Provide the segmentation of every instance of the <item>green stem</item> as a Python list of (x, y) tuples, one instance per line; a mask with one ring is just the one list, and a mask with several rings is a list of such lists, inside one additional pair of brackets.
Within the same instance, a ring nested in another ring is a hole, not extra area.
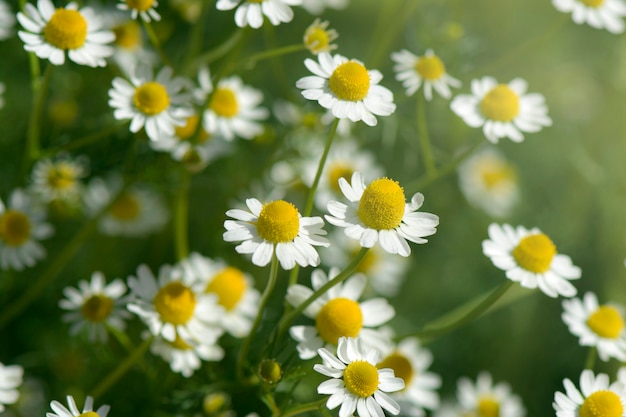
[(161, 59), (166, 66), (172, 67), (171, 62), (165, 53), (159, 40), (150, 22), (142, 19), (142, 23), (150, 41), (154, 47), (157, 51)]
[(306, 46), (302, 43), (290, 45), (273, 49), (255, 54), (240, 61), (237, 65), (247, 69), (255, 66), (259, 62), (267, 59), (274, 58), (305, 50)]
[(39, 62), (35, 55), (30, 53), (31, 69), (31, 82), (33, 93), (33, 105), (31, 111), (29, 122), (27, 130), (25, 160), (27, 166), (39, 157), (40, 151), (41, 120), (51, 72), (54, 65), (48, 63), (43, 76), (40, 76), (40, 71)]
[(264, 309), (270, 297), (276, 283), (278, 272), (278, 258), (274, 252), (271, 263), (269, 278), (259, 304), (259, 309), (249, 333), (245, 340), (243, 342), (238, 354), (237, 363), (237, 376), (240, 381), (244, 381), (244, 374), (243, 370), (244, 364), (247, 360), (250, 345), (259, 326), (262, 318)]
[(185, 65), (198, 55), (202, 48), (203, 31), (205, 27), (205, 22), (208, 21), (208, 13), (213, 7), (213, 0), (201, 1), (197, 3), (200, 8), (198, 20), (194, 22), (189, 34), (189, 38), (186, 49)]
[(191, 178), (190, 173), (183, 167), (181, 170), (181, 182), (179, 185), (174, 208), (174, 226), (175, 244), (177, 259), (180, 260), (187, 258), (189, 254), (188, 237), (189, 194)]
[(597, 349), (596, 346), (591, 346), (588, 352), (588, 354), (585, 363), (585, 369), (588, 369), (593, 370), (595, 364), (596, 358)]
[(199, 56), (189, 65), (185, 67), (184, 72), (187, 73), (193, 72), (202, 65), (208, 65), (224, 56), (238, 44), (244, 32), (240, 27), (238, 30), (234, 31), (230, 37), (226, 39), (223, 43)]
[(262, 400), (267, 406), (271, 412), (272, 417), (277, 417), (281, 415), (279, 407), (278, 407), (274, 398), (271, 392), (267, 392), (262, 395)]
[(308, 403), (301, 404), (297, 406), (285, 411), (280, 417), (292, 417), (306, 412), (313, 411), (317, 410), (324, 405), (327, 400), (325, 397), (324, 399)]
[(428, 130), (426, 112), (426, 102), (425, 97), (421, 94), (417, 94), (418, 98), (417, 109), (417, 128), (425, 166), (426, 170), (426, 177), (429, 178), (436, 176), (436, 169), (434, 157), (432, 151), (429, 133)]

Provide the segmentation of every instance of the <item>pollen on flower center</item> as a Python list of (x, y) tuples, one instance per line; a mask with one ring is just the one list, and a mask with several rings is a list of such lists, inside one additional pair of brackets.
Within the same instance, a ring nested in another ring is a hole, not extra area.
[(620, 336), (625, 326), (624, 320), (617, 308), (607, 305), (602, 305), (589, 316), (586, 322), (590, 329), (598, 335), (604, 338), (616, 339)]
[(57, 190), (61, 190), (66, 189), (72, 187), (75, 183), (76, 178), (77, 174), (75, 169), (71, 165), (63, 163), (60, 163), (55, 166), (51, 167), (48, 172), (47, 179), (48, 185), (52, 188)]
[(500, 406), (498, 401), (494, 398), (490, 396), (484, 396), (479, 398), (477, 407), (478, 417), (499, 417)]
[(158, 291), (153, 302), (156, 310), (160, 315), (163, 321), (176, 325), (185, 324), (193, 315), (196, 304), (196, 297), (192, 290), (177, 280), (167, 284)]
[(227, 88), (219, 88), (214, 91), (209, 106), (216, 114), (220, 116), (229, 118), (234, 116), (238, 113), (239, 107), (236, 95), (231, 89)]
[(377, 364), (377, 368), (380, 369), (390, 368), (394, 371), (394, 375), (404, 380), (405, 388), (409, 385), (411, 381), (414, 376), (414, 371), (413, 367), (407, 357), (400, 352), (396, 351), (388, 356), (379, 363)]
[(364, 398), (371, 396), (378, 388), (379, 380), (377, 367), (366, 361), (354, 361), (348, 365), (344, 371), (343, 378), (346, 387), (350, 392), (359, 397)]
[(143, 84), (135, 89), (135, 92), (133, 96), (133, 102), (136, 108), (145, 114), (150, 116), (158, 114), (167, 109), (170, 103), (170, 99), (166, 87), (157, 82), (151, 81)]
[(233, 267), (225, 267), (222, 271), (215, 275), (211, 281), (207, 286), (205, 292), (208, 293), (215, 293), (218, 297), (218, 302), (227, 310), (232, 310), (240, 301), (247, 288), (247, 283), (244, 275), (242, 271)]
[(421, 77), (427, 80), (438, 80), (445, 72), (445, 67), (442, 61), (437, 56), (433, 55), (431, 56), (424, 56), (418, 59), (418, 60), (415, 64), (415, 69)]
[(349, 180), (353, 174), (354, 170), (352, 167), (345, 163), (335, 163), (330, 166), (328, 172), (328, 181), (331, 186), (332, 190), (338, 194), (342, 194), (340, 188), (338, 184), (339, 179), (342, 178)]
[(513, 256), (517, 263), (523, 268), (531, 272), (538, 273), (543, 273), (550, 269), (553, 258), (557, 253), (555, 244), (543, 233), (538, 233), (529, 235), (521, 239), (518, 245), (512, 251)]
[(256, 226), (260, 237), (272, 243), (289, 242), (293, 241), (298, 234), (300, 222), (298, 210), (294, 205), (283, 200), (277, 200), (264, 205), (259, 215)]
[(6, 244), (10, 246), (19, 246), (26, 242), (30, 237), (32, 225), (27, 215), (17, 210), (7, 210), (0, 215), (0, 239)]
[(55, 47), (63, 50), (72, 49), (76, 49), (82, 47), (86, 40), (87, 34), (87, 22), (81, 13), (75, 10), (59, 8), (53, 14), (42, 31), (46, 42)]
[(359, 101), (365, 98), (368, 93), (370, 85), (370, 79), (366, 68), (360, 63), (353, 61), (349, 61), (338, 66), (333, 72), (329, 79), (329, 89), (340, 99), (350, 101)]
[(488, 92), (484, 97), (480, 103), (480, 110), (486, 118), (497, 121), (510, 122), (518, 115), (520, 106), (519, 97), (510, 87), (504, 84), (499, 84)]
[[(175, 132), (177, 137), (182, 141), (188, 140), (192, 138), (196, 131), (200, 119), (198, 115), (193, 115), (186, 119), (186, 122), (184, 126), (175, 126)], [(199, 135), (197, 142), (198, 144), (202, 144), (206, 142), (210, 139), (210, 135), (203, 129), (201, 129)]]
[(88, 411), (90, 412), (85, 412), (80, 414), (78, 417), (100, 417), (98, 416), (100, 415), (93, 411)]
[(594, 8), (597, 8), (604, 4), (605, 0), (581, 0), (584, 5)]
[(620, 398), (616, 393), (608, 390), (602, 390), (595, 392), (585, 399), (579, 411), (580, 417), (622, 417), (624, 410)]
[(124, 194), (119, 197), (111, 207), (110, 210), (112, 216), (119, 220), (128, 221), (137, 218), (140, 212), (140, 205), (138, 200), (133, 196), (129, 194)]
[(114, 301), (108, 296), (100, 294), (95, 294), (88, 298), (81, 307), (81, 313), (87, 320), (98, 323), (102, 322), (109, 316), (113, 309), (114, 305)]
[(363, 319), (361, 308), (357, 302), (349, 299), (348, 298), (335, 298), (329, 301), (321, 308), (316, 317), (316, 328), (322, 339), (329, 343), (336, 345), (340, 337), (357, 337), (362, 327)]
[(362, 222), (368, 227), (377, 230), (386, 230), (393, 229), (399, 226), (403, 218), (405, 207), (405, 198), (403, 190), (396, 181), (386, 178), (381, 178), (372, 182), (364, 191), (360, 200), (357, 213)]
[(120, 47), (126, 49), (132, 50), (136, 49), (141, 45), (142, 41), (141, 32), (141, 27), (135, 20), (131, 20), (123, 24), (117, 26), (112, 29), (115, 35), (115, 44)]
[(127, 5), (130, 9), (134, 9), (140, 11), (146, 11), (152, 7), (154, 3), (154, 0), (125, 0)]

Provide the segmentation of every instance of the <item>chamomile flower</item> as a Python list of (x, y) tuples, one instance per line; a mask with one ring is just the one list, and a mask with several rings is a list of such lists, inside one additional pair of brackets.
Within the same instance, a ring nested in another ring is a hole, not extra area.
[(488, 227), (489, 239), (483, 241), (482, 245), (484, 254), (490, 258), (496, 267), (506, 272), (507, 278), (518, 283), (523, 287), (533, 289), (538, 287), (542, 292), (551, 297), (555, 298), (559, 296), (570, 297), (576, 295), (577, 289), (568, 281), (580, 278), (582, 270), (573, 264), (569, 256), (558, 253), (555, 245), (549, 237), (537, 228), (528, 230), (522, 226), (515, 228), (507, 224), (501, 226), (494, 223)]
[[(383, 298), (376, 298), (361, 302), (358, 301), (362, 294), (366, 284), (366, 278), (360, 274), (356, 274), (344, 282), (336, 285), (308, 306), (303, 312), (305, 316), (315, 320), (315, 326), (303, 325), (294, 326), (290, 328), (290, 334), (298, 343), (297, 349), (301, 359), (309, 359), (315, 356), (318, 349), (324, 347), (331, 348), (336, 345), (341, 337), (360, 338), (365, 347), (382, 351), (391, 343), (388, 335), (377, 328), (392, 319), (395, 314), (394, 308)], [(311, 277), (312, 289), (299, 284), (295, 284), (289, 287), (286, 298), (292, 306), (297, 307), (310, 297), (317, 290), (338, 275), (340, 269), (332, 268), (328, 276), (320, 269), (314, 270)]]
[(34, 166), (32, 174), (32, 191), (37, 195), (45, 202), (57, 201), (74, 202), (78, 200), (83, 187), (81, 180), (87, 174), (86, 161), (80, 158), (72, 159), (68, 157), (61, 157), (56, 160), (46, 159), (39, 160)]
[(120, 0), (120, 3), (117, 4), (117, 8), (121, 10), (129, 10), (131, 13), (131, 18), (136, 19), (139, 17), (148, 23), (152, 20), (159, 21), (161, 18), (160, 14), (156, 11), (158, 4), (158, 0)]
[(345, 8), (348, 4), (350, 0), (302, 0), (302, 6), (305, 10), (311, 14), (315, 15), (319, 15), (323, 13), (326, 8), (337, 9), (341, 9)]
[(296, 263), (301, 266), (318, 266), (321, 258), (313, 246), (329, 246), (329, 241), (323, 236), (327, 234), (322, 228), (325, 222), (319, 217), (302, 217), (295, 205), (283, 200), (276, 200), (263, 204), (255, 198), (250, 198), (245, 201), (249, 211), (238, 209), (227, 210), (226, 215), (234, 219), (225, 221), (224, 226), (227, 230), (223, 235), (224, 240), (228, 242), (243, 242), (234, 249), (241, 254), (252, 254), (252, 263), (258, 266), (265, 266), (270, 262), (274, 253), (283, 269), (289, 270), (295, 267)]
[(619, 306), (607, 304), (599, 305), (596, 295), (588, 291), (582, 299), (574, 298), (562, 301), (563, 309), (562, 319), (568, 326), (571, 333), (579, 337), (579, 343), (583, 346), (595, 346), (601, 360), (606, 361), (613, 357), (622, 362), (626, 362), (626, 335), (624, 315), (623, 309)]
[(394, 69), (396, 73), (396, 79), (402, 83), (408, 96), (413, 95), (423, 84), (425, 100), (432, 100), (432, 88), (441, 96), (448, 100), (451, 96), (450, 87), (461, 87), (461, 82), (447, 73), (443, 61), (429, 48), (422, 57), (417, 56), (405, 49), (402, 50), (391, 54), (392, 60), (396, 62)]
[(0, 0), (0, 40), (6, 39), (12, 36), (13, 32), (13, 27), (15, 23), (15, 19), (14, 15), (9, 6), (4, 0)]
[(378, 123), (375, 115), (382, 116), (387, 116), (393, 113), (396, 107), (393, 101), (393, 95), (390, 90), (378, 84), (382, 79), (382, 74), (377, 70), (369, 70), (358, 60), (350, 60), (340, 55), (331, 56), (329, 53), (323, 52), (318, 55), (318, 62), (311, 59), (305, 59), (305, 65), (314, 75), (300, 78), (295, 85), (302, 90), (302, 95), (309, 100), (316, 100), (323, 107), (331, 110), (334, 117), (341, 119), (348, 119), (354, 122), (362, 120), (369, 126), (374, 126)]
[(204, 257), (194, 252), (186, 259), (182, 261), (180, 265), (186, 273), (194, 276), (205, 285), (204, 292), (217, 295), (219, 305), (223, 307), (224, 311), (221, 315), (219, 324), (223, 327), (225, 331), (236, 337), (245, 337), (249, 333), (253, 321), (257, 314), (260, 294), (253, 286), (253, 281), (251, 277), (239, 269), (228, 265), (221, 261), (217, 261)]
[(60, 301), (59, 306), (63, 309), (71, 312), (63, 315), (63, 320), (72, 323), (69, 333), (73, 335), (87, 327), (90, 341), (107, 341), (107, 327), (111, 327), (121, 331), (125, 329), (125, 320), (129, 318), (130, 314), (125, 308), (128, 298), (123, 296), (126, 291), (126, 286), (122, 280), (118, 278), (107, 284), (103, 272), (97, 271), (92, 274), (90, 281), (82, 280), (78, 283), (78, 288), (66, 287), (63, 291), (66, 298)]
[(466, 377), (459, 379), (457, 386), (457, 396), (460, 404), (463, 410), (470, 415), (508, 417), (521, 417), (525, 416), (525, 409), (519, 397), (511, 392), (510, 386), (506, 382), (501, 382), (494, 384), (491, 375), (487, 372), (481, 372), (478, 377), (475, 383)]
[(464, 161), (458, 168), (459, 185), (462, 193), (471, 205), (482, 210), (492, 217), (506, 217), (519, 200), (520, 194), (517, 171), (513, 165), (498, 151), (494, 148), (487, 148), (477, 152)]
[(303, 39), (304, 44), (310, 52), (316, 55), (322, 52), (329, 52), (332, 50), (337, 48), (337, 44), (332, 44), (333, 41), (338, 38), (338, 33), (333, 29), (328, 29), (329, 21), (322, 21), (318, 17), (306, 30)]
[(427, 243), (425, 236), (429, 236), (435, 233), (440, 219), (435, 214), (416, 212), (423, 204), (423, 195), (419, 193), (414, 194), (410, 203), (406, 203), (404, 192), (398, 183), (388, 178), (380, 178), (372, 182), (366, 187), (361, 173), (355, 172), (352, 176), (350, 185), (344, 178), (339, 178), (339, 186), (343, 194), (348, 200), (348, 205), (333, 200), (328, 203), (328, 210), (330, 214), (325, 216), (328, 222), (339, 227), (344, 227), (345, 234), (351, 238), (358, 240), (362, 247), (371, 248), (378, 242), (385, 251), (403, 256), (409, 256), (411, 252), (407, 240), (420, 244)]
[(338, 417), (348, 417), (357, 412), (360, 417), (379, 417), (384, 415), (383, 408), (392, 414), (397, 415), (400, 411), (400, 405), (387, 393), (399, 391), (405, 387), (403, 380), (395, 376), (393, 370), (389, 368), (377, 369), (379, 352), (375, 350), (364, 348), (358, 339), (343, 337), (339, 339), (336, 356), (325, 348), (320, 348), (318, 352), (324, 363), (314, 365), (313, 370), (331, 378), (321, 383), (317, 389), (317, 393), (330, 395), (326, 403), (326, 407), (331, 410), (341, 406)]
[(289, 23), (293, 18), (293, 11), (290, 6), (296, 6), (301, 4), (303, 0), (218, 0), (215, 7), (219, 10), (231, 10), (236, 8), (235, 15), (235, 22), (238, 27), (244, 27), (249, 26), (255, 29), (259, 28), (263, 25), (264, 17), (267, 17), (271, 24), (276, 26), (282, 23)]
[(95, 412), (93, 409), (93, 399), (90, 395), (86, 397), (84, 406), (82, 412), (78, 408), (74, 399), (70, 394), (66, 398), (69, 409), (59, 402), (54, 400), (49, 404), (53, 412), (46, 413), (46, 417), (78, 417), (82, 416), (87, 417), (107, 417), (110, 407), (109, 405), (101, 405)]
[(112, 83), (113, 87), (109, 91), (109, 104), (114, 110), (114, 117), (119, 120), (131, 119), (130, 131), (136, 133), (144, 128), (150, 140), (157, 140), (163, 135), (173, 135), (175, 126), (184, 126), (186, 118), (193, 114), (189, 101), (190, 97), (182, 91), (190, 85), (190, 81), (184, 78), (173, 76), (173, 70), (168, 67), (163, 67), (154, 79), (152, 68), (143, 64), (137, 66), (134, 75), (128, 80), (116, 76)]
[(5, 270), (11, 268), (19, 271), (25, 268), (34, 266), (37, 261), (46, 257), (46, 251), (38, 241), (49, 237), (54, 233), (51, 225), (45, 222), (46, 213), (30, 196), (20, 189), (12, 191), (6, 206), (0, 199), (0, 267)]
[(17, 402), (20, 394), (17, 389), (22, 385), (23, 377), (23, 368), (18, 365), (5, 365), (0, 362), (0, 413), (4, 411), (6, 404), (13, 404)]
[(552, 121), (548, 114), (548, 109), (543, 95), (536, 93), (527, 94), (527, 81), (517, 78), (506, 84), (500, 84), (492, 77), (482, 77), (471, 82), (472, 95), (457, 95), (451, 103), (451, 109), (471, 127), (482, 127), (486, 138), (493, 143), (497, 143), (500, 138), (507, 137), (516, 142), (522, 142), (524, 138), (522, 132), (539, 132), (543, 127), (552, 126)]
[(111, 13), (107, 14), (107, 26), (115, 35), (115, 39), (113, 43), (114, 51), (112, 58), (114, 62), (118, 65), (125, 75), (132, 76), (138, 64), (154, 66), (158, 63), (158, 55), (146, 46), (146, 44), (140, 23), (135, 20), (130, 19), (123, 12), (116, 11)]
[(109, 45), (114, 39), (114, 34), (107, 30), (102, 30), (102, 22), (95, 12), (90, 8), (86, 7), (79, 9), (77, 4), (73, 2), (69, 3), (65, 8), (55, 8), (51, 0), (38, 0), (36, 7), (29, 3), (25, 4), (24, 11), (17, 14), (18, 21), (25, 30), (17, 32), (24, 44), (24, 48), (28, 51), (34, 52), (39, 58), (47, 59), (54, 65), (64, 65), (66, 50), (69, 59), (78, 64), (93, 67), (106, 67), (106, 58), (113, 54), (113, 48)]
[(557, 10), (564, 13), (572, 13), (572, 20), (577, 24), (581, 24), (585, 23), (597, 29), (605, 29), (614, 34), (619, 34), (623, 32), (625, 27), (623, 19), (626, 14), (626, 4), (621, 0), (552, 0), (552, 3)]
[(204, 284), (194, 276), (185, 273), (179, 268), (163, 265), (160, 269), (156, 278), (147, 266), (142, 264), (137, 268), (137, 276), (128, 277), (128, 285), (136, 299), (128, 303), (127, 309), (138, 315), (146, 324), (153, 335), (162, 337), (169, 342), (175, 342), (179, 337), (183, 342), (204, 344), (212, 346), (223, 332), (218, 324), (223, 310), (217, 303), (217, 296), (204, 293)]
[(218, 361), (222, 359), (224, 355), (223, 349), (216, 343), (208, 345), (194, 341), (185, 341), (177, 336), (175, 341), (171, 342), (166, 340), (161, 337), (156, 337), (152, 342), (150, 346), (151, 352), (168, 362), (172, 371), (182, 374), (185, 377), (191, 377), (193, 373), (201, 367), (203, 361)]
[(626, 396), (625, 385), (618, 381), (611, 383), (607, 374), (600, 373), (595, 376), (592, 370), (586, 369), (581, 372), (580, 379), (580, 389), (576, 387), (570, 379), (564, 379), (563, 382), (565, 389), (565, 393), (557, 391), (554, 396), (553, 406), (556, 412), (557, 417), (593, 417), (597, 416), (608, 417), (622, 417), (626, 415)]

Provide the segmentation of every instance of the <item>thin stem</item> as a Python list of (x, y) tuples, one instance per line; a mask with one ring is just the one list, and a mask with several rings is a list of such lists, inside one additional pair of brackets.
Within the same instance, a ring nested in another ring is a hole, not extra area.
[(141, 19), (142, 23), (150, 41), (154, 47), (157, 51), (161, 59), (166, 66), (172, 67), (171, 62), (165, 53), (159, 40), (155, 32), (150, 23), (143, 19)]
[(204, 53), (197, 58), (189, 65), (185, 67), (184, 72), (187, 73), (195, 71), (198, 66), (210, 64), (215, 61), (224, 56), (238, 44), (244, 32), (243, 28), (239, 28), (231, 34), (231, 36), (218, 46)]
[(51, 73), (53, 65), (48, 62), (43, 76), (40, 76), (39, 60), (31, 52), (31, 82), (33, 93), (33, 105), (31, 111), (27, 132), (26, 142), (25, 165), (28, 166), (31, 161), (35, 160), (39, 157), (40, 149), (41, 118), (46, 97)]
[(593, 370), (595, 363), (597, 355), (596, 356), (597, 350), (596, 346), (591, 346), (588, 352), (588, 354), (585, 363), (585, 369), (588, 369)]
[(194, 23), (190, 31), (189, 39), (187, 45), (186, 52), (185, 65), (198, 55), (202, 47), (203, 31), (205, 27), (205, 22), (208, 21), (207, 17), (208, 13), (213, 7), (213, 1), (202, 1), (197, 3), (200, 8), (198, 18)]
[(426, 170), (426, 178), (433, 178), (436, 174), (436, 169), (434, 157), (432, 151), (429, 133), (428, 130), (426, 112), (426, 102), (425, 97), (421, 94), (417, 94), (418, 98), (417, 107), (417, 128), (425, 166)]
[(241, 60), (237, 65), (237, 67), (242, 67), (248, 69), (253, 67), (259, 62), (267, 59), (274, 58), (305, 50), (306, 46), (302, 43), (291, 45), (268, 50), (263, 52), (257, 53), (246, 58)]
[(278, 407), (274, 398), (271, 392), (265, 392), (262, 396), (262, 401), (266, 404), (268, 408), (271, 412), (272, 417), (277, 417), (281, 415), (279, 407)]
[(324, 405), (327, 400), (325, 399), (316, 401), (302, 404), (285, 411), (280, 417), (292, 417), (306, 412), (313, 411), (317, 410)]
[(181, 170), (181, 182), (179, 185), (174, 208), (174, 229), (176, 254), (179, 261), (186, 258), (189, 256), (188, 235), (189, 196), (191, 177), (190, 173), (183, 167)]

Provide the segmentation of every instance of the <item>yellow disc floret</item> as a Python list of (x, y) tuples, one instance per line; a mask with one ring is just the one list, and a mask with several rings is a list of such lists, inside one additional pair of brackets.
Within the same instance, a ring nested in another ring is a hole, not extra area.
[(377, 367), (366, 361), (354, 361), (348, 365), (344, 371), (343, 379), (346, 387), (350, 392), (359, 397), (364, 398), (371, 396), (378, 388), (379, 380)]
[(236, 95), (231, 89), (227, 88), (219, 88), (214, 91), (209, 106), (218, 116), (226, 117), (229, 118), (234, 116), (238, 113), (239, 107)]
[(490, 396), (484, 396), (479, 398), (477, 408), (477, 412), (479, 417), (499, 417), (500, 406), (498, 401), (494, 398)]
[(400, 225), (405, 211), (405, 198), (403, 190), (396, 181), (386, 178), (382, 178), (374, 181), (365, 189), (361, 197), (358, 208), (358, 215), (362, 222), (368, 227), (377, 230), (385, 230), (394, 229)]
[(43, 34), (46, 42), (55, 47), (63, 50), (80, 48), (84, 45), (87, 35), (87, 22), (81, 13), (75, 10), (59, 8), (53, 13), (43, 30)]
[(47, 174), (47, 183), (53, 190), (65, 190), (76, 185), (76, 179), (78, 175), (77, 169), (71, 164), (64, 162), (60, 162), (55, 165), (51, 166)]
[(273, 243), (289, 242), (293, 241), (298, 234), (300, 221), (298, 210), (294, 205), (283, 200), (277, 200), (264, 205), (259, 215), (256, 227), (261, 238)]
[(135, 20), (130, 20), (117, 26), (112, 29), (115, 35), (115, 39), (114, 43), (121, 48), (129, 50), (136, 50), (141, 46), (142, 42), (141, 27)]
[(594, 8), (597, 8), (604, 4), (605, 0), (581, 0), (584, 5)]
[(149, 116), (158, 114), (167, 109), (170, 103), (170, 99), (165, 86), (157, 82), (151, 81), (152, 82), (147, 82), (136, 88), (133, 98), (133, 102), (136, 108), (143, 113)]
[(602, 305), (589, 316), (586, 322), (590, 329), (602, 338), (616, 339), (621, 335), (624, 329), (625, 325), (624, 319), (618, 309), (613, 306), (606, 305)]
[[(186, 122), (184, 126), (175, 126), (175, 132), (177, 137), (182, 141), (188, 140), (192, 138), (196, 131), (199, 123), (200, 119), (198, 115), (193, 115), (186, 119)], [(203, 129), (201, 129), (198, 136), (197, 141), (198, 144), (202, 144), (208, 141), (210, 137), (208, 133)]]
[(239, 302), (243, 296), (247, 288), (247, 282), (242, 271), (233, 267), (225, 267), (222, 271), (215, 275), (211, 281), (207, 286), (205, 292), (208, 293), (213, 293), (217, 295), (219, 304), (220, 304), (227, 310), (232, 310)]
[(404, 380), (405, 387), (409, 386), (411, 381), (414, 376), (414, 370), (412, 365), (408, 358), (400, 352), (396, 351), (388, 356), (376, 365), (380, 369), (389, 368), (393, 370), (395, 376), (400, 378)]
[(16, 247), (22, 245), (30, 238), (32, 225), (27, 215), (17, 210), (7, 210), (0, 215), (0, 239), (7, 245)]
[(109, 316), (113, 309), (114, 305), (114, 301), (108, 296), (101, 294), (94, 294), (85, 301), (81, 307), (81, 312), (84, 318), (92, 322), (99, 323), (104, 321)]
[(127, 193), (120, 196), (113, 204), (110, 209), (111, 215), (119, 220), (125, 221), (129, 221), (134, 219), (139, 216), (141, 207), (139, 202), (136, 197)]
[(479, 106), (482, 113), (487, 119), (504, 122), (510, 122), (518, 115), (520, 106), (519, 97), (508, 85), (503, 84), (499, 84), (488, 92), (481, 101)]
[(329, 88), (339, 100), (354, 101), (359, 101), (364, 99), (368, 93), (370, 85), (370, 79), (366, 68), (361, 64), (355, 61), (349, 61), (340, 65), (334, 70), (329, 79)]
[(335, 298), (329, 301), (321, 308), (316, 317), (316, 328), (321, 338), (327, 342), (336, 345), (340, 337), (357, 337), (363, 325), (363, 317), (361, 309), (357, 302), (349, 299), (348, 298)]
[(415, 65), (415, 69), (420, 76), (424, 79), (432, 81), (440, 79), (445, 73), (445, 67), (442, 61), (437, 56), (433, 55), (431, 56), (424, 56), (418, 59)]
[(338, 37), (337, 33), (333, 30), (327, 30), (328, 22), (321, 22), (318, 17), (306, 30), (304, 36), (304, 43), (307, 49), (314, 54), (318, 54), (321, 52), (327, 52), (334, 48), (334, 45), (330, 45), (332, 41)]
[(89, 411), (89, 412), (80, 413), (78, 417), (100, 417), (98, 416), (100, 415), (93, 411)]
[(129, 9), (134, 9), (138, 11), (146, 11), (153, 7), (154, 1), (155, 0), (125, 0), (126, 4), (127, 5)]
[(153, 301), (156, 310), (163, 321), (177, 325), (185, 324), (193, 315), (196, 304), (196, 296), (190, 288), (178, 281), (174, 281), (167, 284), (158, 291)]
[(343, 177), (346, 181), (350, 179), (354, 171), (353, 167), (349, 164), (345, 162), (338, 162), (334, 163), (329, 167), (327, 177), (328, 177), (328, 181), (331, 187), (337, 194), (342, 194), (339, 186), (339, 179)]
[(518, 245), (513, 249), (512, 254), (518, 265), (530, 272), (539, 273), (543, 273), (550, 269), (553, 258), (557, 253), (555, 244), (543, 233), (539, 233), (529, 235), (521, 239)]
[(624, 412), (623, 405), (619, 396), (614, 392), (607, 390), (603, 390), (595, 392), (585, 399), (579, 411), (580, 417), (622, 417)]
[(502, 161), (498, 158), (488, 158), (481, 162), (478, 171), (484, 185), (488, 189), (494, 189), (500, 186), (515, 182), (517, 178), (517, 174), (514, 168), (510, 165)]
[(176, 337), (174, 341), (168, 341), (167, 343), (174, 348), (180, 350), (188, 350), (194, 348), (186, 342), (177, 334), (176, 333)]

